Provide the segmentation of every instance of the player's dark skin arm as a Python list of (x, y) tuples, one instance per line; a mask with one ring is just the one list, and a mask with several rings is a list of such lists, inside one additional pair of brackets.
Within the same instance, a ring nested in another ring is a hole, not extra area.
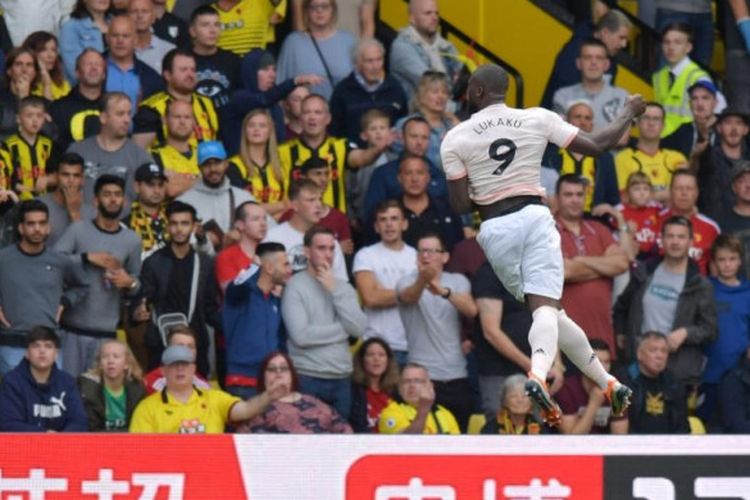
[(469, 196), (469, 192), (468, 175), (455, 180), (448, 180), (447, 184), (448, 186), (449, 202), (452, 209), (456, 214), (465, 214), (473, 211), (473, 207), (472, 202)]
[(635, 94), (629, 97), (620, 113), (610, 124), (598, 130), (588, 133), (580, 130), (568, 147), (569, 150), (589, 156), (599, 156), (615, 146), (623, 135), (630, 127), (633, 119), (641, 115), (645, 109), (645, 103), (640, 95)]

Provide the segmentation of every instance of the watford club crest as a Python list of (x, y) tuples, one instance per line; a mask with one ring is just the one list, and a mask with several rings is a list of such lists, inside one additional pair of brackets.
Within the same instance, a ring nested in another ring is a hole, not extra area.
[(659, 416), (664, 414), (664, 396), (663, 392), (658, 393), (654, 394), (647, 392), (646, 397), (646, 413), (650, 415)]

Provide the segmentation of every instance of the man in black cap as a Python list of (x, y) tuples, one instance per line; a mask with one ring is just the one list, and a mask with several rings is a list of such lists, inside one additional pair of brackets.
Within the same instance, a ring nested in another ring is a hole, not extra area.
[(698, 203), (699, 210), (715, 220), (720, 217), (721, 213), (730, 210), (735, 201), (731, 191), (732, 173), (739, 161), (750, 160), (750, 149), (748, 145), (748, 134), (750, 130), (750, 117), (736, 109), (727, 108), (718, 116), (715, 127), (718, 137), (716, 145), (709, 148), (701, 155), (697, 174), (701, 191)]
[(141, 238), (143, 251), (142, 259), (166, 245), (169, 240), (169, 236), (167, 232), (167, 220), (165, 211), (166, 189), (167, 178), (163, 167), (153, 162), (141, 164), (135, 171), (135, 188), (138, 198), (132, 202), (128, 216), (123, 219), (124, 224), (131, 229)]
[(682, 125), (670, 135), (662, 139), (661, 144), (663, 148), (680, 151), (687, 159), (698, 159), (708, 146), (715, 146), (717, 137), (714, 126), (717, 119), (715, 112), (718, 91), (713, 82), (706, 80), (700, 80), (687, 89), (690, 101), (690, 108), (694, 121)]

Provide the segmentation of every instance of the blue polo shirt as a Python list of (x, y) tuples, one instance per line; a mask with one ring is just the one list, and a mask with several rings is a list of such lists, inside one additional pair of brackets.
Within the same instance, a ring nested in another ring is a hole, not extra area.
[(123, 70), (110, 59), (107, 59), (107, 76), (105, 86), (106, 92), (110, 92), (117, 91), (125, 93), (130, 98), (132, 106), (131, 113), (131, 117), (135, 114), (141, 94), (141, 85), (139, 77), (136, 71), (135, 64), (126, 70)]

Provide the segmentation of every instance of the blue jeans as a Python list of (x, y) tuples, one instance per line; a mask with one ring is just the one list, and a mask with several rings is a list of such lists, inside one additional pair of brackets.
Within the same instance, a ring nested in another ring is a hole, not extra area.
[[(661, 33), (663, 28), (670, 24), (679, 22), (691, 26), (693, 33), (693, 48), (689, 55), (691, 59), (707, 68), (710, 67), (713, 52), (714, 30), (713, 22), (711, 13), (687, 13), (664, 9), (657, 9), (656, 14), (656, 30)], [(661, 51), (659, 51), (659, 67), (662, 67), (666, 62)]]
[(339, 379), (326, 379), (303, 375), (299, 375), (300, 392), (314, 396), (335, 408), (338, 413), (348, 422), (351, 408), (351, 382), (349, 378)]
[(399, 368), (403, 368), (403, 367), (408, 361), (408, 351), (393, 350), (393, 354), (395, 359), (398, 364)]
[(16, 367), (24, 357), (27, 349), (20, 347), (0, 346), (0, 375), (5, 375)]
[[(25, 356), (26, 352), (26, 348), (6, 346), (0, 346), (0, 375), (5, 375), (17, 366)], [(56, 360), (56, 364), (59, 369), (62, 369), (62, 359), (59, 351)]]

